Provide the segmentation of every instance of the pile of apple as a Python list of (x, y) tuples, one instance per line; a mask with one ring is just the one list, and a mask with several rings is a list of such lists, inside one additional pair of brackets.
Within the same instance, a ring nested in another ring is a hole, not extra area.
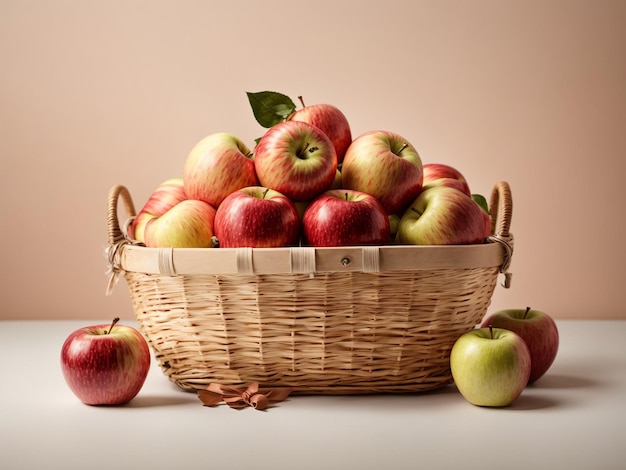
[(129, 227), (129, 236), (149, 247), (250, 247), (325, 246), (402, 244), (441, 245), (482, 243), (490, 234), (491, 225), (484, 197), (471, 193), (466, 179), (459, 170), (443, 163), (423, 163), (417, 151), (408, 140), (394, 132), (381, 130), (368, 131), (353, 139), (349, 123), (343, 112), (331, 104), (303, 105), (299, 110), (288, 96), (274, 92), (247, 93), (256, 121), (267, 130), (257, 141), (253, 151), (234, 135), (220, 132), (209, 135), (195, 145), (185, 160), (181, 177), (169, 179), (158, 186)]
[(450, 357), (451, 372), (456, 386), (461, 394), (471, 403), (478, 406), (501, 407), (511, 405), (521, 394), (527, 385), (534, 383), (548, 371), (556, 357), (559, 346), (559, 333), (556, 323), (548, 313), (526, 307), (525, 309), (509, 309), (501, 310), (486, 316), (483, 320), (480, 327), (472, 330), (459, 337), (453, 346)]

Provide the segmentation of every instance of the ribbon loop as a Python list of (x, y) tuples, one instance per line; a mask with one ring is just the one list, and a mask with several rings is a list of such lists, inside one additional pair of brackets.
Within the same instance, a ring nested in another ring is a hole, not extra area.
[(277, 402), (286, 399), (293, 389), (287, 387), (262, 390), (257, 382), (250, 385), (245, 389), (239, 389), (219, 384), (212, 383), (205, 389), (198, 390), (197, 394), (204, 406), (215, 406), (223, 402), (235, 409), (241, 409), (249, 406), (258, 410), (264, 410), (269, 406), (270, 402)]

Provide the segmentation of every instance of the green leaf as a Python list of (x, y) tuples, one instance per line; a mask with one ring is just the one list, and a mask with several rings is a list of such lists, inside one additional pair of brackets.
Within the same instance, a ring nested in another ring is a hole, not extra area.
[(296, 106), (288, 96), (277, 92), (266, 91), (260, 92), (246, 92), (256, 120), (263, 128), (269, 128), (279, 123), (284, 121), (296, 110)]
[(488, 204), (486, 199), (483, 195), (479, 194), (472, 194), (471, 196), (474, 201), (489, 215), (490, 215)]

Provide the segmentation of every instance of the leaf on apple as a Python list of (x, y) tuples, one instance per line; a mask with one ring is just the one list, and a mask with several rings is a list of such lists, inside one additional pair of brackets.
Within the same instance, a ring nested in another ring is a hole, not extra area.
[(286, 120), (296, 110), (296, 106), (288, 96), (277, 92), (269, 91), (263, 91), (261, 92), (246, 92), (255, 117), (258, 123), (265, 128), (270, 128), (275, 125)]
[(488, 204), (486, 199), (483, 195), (479, 194), (472, 194), (471, 196), (474, 201), (489, 215), (490, 215)]

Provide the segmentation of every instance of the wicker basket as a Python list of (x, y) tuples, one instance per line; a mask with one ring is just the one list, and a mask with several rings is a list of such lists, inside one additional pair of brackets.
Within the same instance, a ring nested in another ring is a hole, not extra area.
[[(139, 327), (146, 337), (164, 374), (181, 388), (192, 392), (213, 383), (236, 386), (257, 382), (266, 387), (293, 387), (293, 394), (349, 394), (429, 391), (450, 383), (449, 353), (457, 338), (480, 323), (488, 307), (500, 272), (507, 274), (512, 252), (512, 237), (509, 233), (512, 205), (509, 184), (502, 182), (495, 184), (490, 203), (493, 235), (486, 244), (459, 246), (415, 246), (393, 245), (377, 247), (234, 249), (218, 248), (196, 249), (150, 249), (127, 238), (125, 229), (136, 213), (129, 191), (122, 185), (111, 188), (108, 203), (108, 254), (113, 276), (124, 273)], [(117, 215), (120, 197), (129, 218), (122, 226)]]

